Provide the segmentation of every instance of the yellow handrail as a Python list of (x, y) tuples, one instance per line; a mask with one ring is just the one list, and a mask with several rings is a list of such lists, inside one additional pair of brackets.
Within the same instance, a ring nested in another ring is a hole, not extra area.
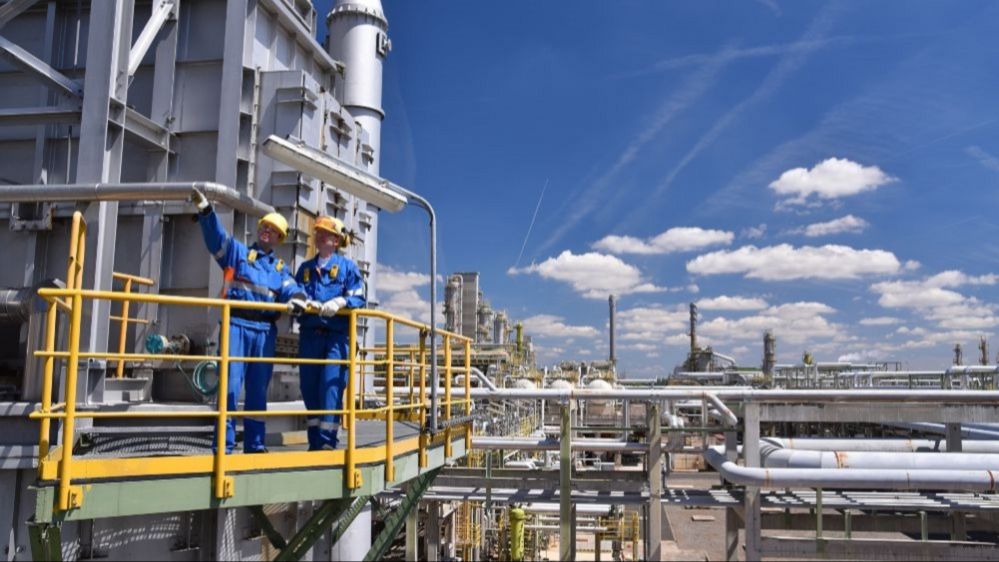
[[(130, 300), (123, 300), (121, 306), (121, 316), (111, 316), (109, 319), (120, 322), (119, 339), (119, 354), (124, 354), (126, 346), (128, 323), (149, 324), (147, 320), (129, 317), (130, 304)], [(119, 272), (112, 272), (113, 278), (124, 282), (123, 292), (127, 294), (131, 293), (133, 283), (146, 286), (152, 286), (156, 283), (151, 279)], [(125, 361), (119, 358), (116, 371), (116, 377), (121, 379), (124, 375)]]
[[(213, 419), (216, 432), (211, 460), (212, 496), (222, 499), (234, 496), (235, 491), (225, 447), (226, 424), (230, 418), (339, 415), (348, 436), (342, 458), (347, 488), (354, 489), (362, 485), (358, 463), (385, 462), (385, 483), (395, 482), (396, 418), (419, 420), (421, 427), (416, 446), (420, 468), (427, 467), (427, 451), (430, 441), (424, 429), (431, 404), (427, 398), (428, 361), (444, 360), (444, 397), (437, 404), (443, 419), (453, 422), (453, 406), (457, 404), (466, 415), (471, 412), (470, 380), (471, 340), (443, 329), (437, 332), (442, 341), (443, 356), (431, 357), (428, 351), (429, 326), (379, 310), (356, 309), (340, 312), (349, 318), (349, 357), (337, 360), (292, 358), (236, 357), (230, 355), (229, 329), (233, 310), (283, 311), (285, 305), (131, 292), (131, 283), (150, 285), (153, 281), (117, 272), (114, 277), (125, 281), (124, 291), (99, 291), (82, 289), (86, 223), (79, 212), (73, 218), (66, 289), (41, 289), (38, 294), (48, 301), (45, 348), (34, 353), (44, 359), (43, 394), (39, 410), (29, 416), (40, 421), (39, 474), (46, 479), (58, 479), (57, 510), (64, 511), (83, 505), (83, 488), (72, 485), (79, 474), (101, 473), (102, 477), (133, 476), (138, 470), (144, 475), (176, 474), (178, 461), (126, 463), (95, 459), (73, 460), (76, 419), (147, 419), (164, 418), (187, 419)], [(78, 412), (76, 391), (81, 359), (117, 359), (120, 373), (125, 362), (151, 360), (211, 360), (219, 363), (218, 401), (215, 411), (86, 411)], [(90, 299), (122, 303), (121, 328), (127, 331), (129, 302), (222, 309), (218, 355), (178, 355), (126, 352), (121, 344), (117, 352), (98, 352), (80, 349), (83, 304)], [(349, 369), (346, 392), (340, 410), (312, 410), (228, 411), (228, 373), (233, 362), (251, 363), (347, 365)], [(358, 391), (358, 377), (370, 369), (385, 371), (384, 405), (371, 408)], [(357, 448), (357, 418), (385, 420), (385, 444)], [(385, 345), (360, 348), (357, 331), (359, 317), (385, 321)], [(275, 453), (267, 456), (266, 467), (302, 466), (302, 453)], [(61, 311), (69, 316), (69, 338), (66, 350), (56, 350), (56, 325)], [(66, 376), (61, 402), (53, 403), (53, 381), (57, 363), (66, 361)], [(410, 392), (397, 403), (395, 379), (396, 369), (404, 369)], [(61, 449), (51, 447), (50, 435), (52, 419), (62, 421)], [(457, 400), (452, 394), (452, 378), (458, 373), (464, 373), (465, 396)], [(418, 343), (397, 343), (398, 327), (417, 330)], [(453, 343), (464, 347), (464, 367), (451, 368)], [(451, 422), (445, 432), (445, 455), (451, 456), (451, 436), (458, 428)], [(249, 465), (245, 459), (232, 460), (233, 470), (245, 470)], [(316, 452), (316, 466), (329, 466), (328, 457)], [(466, 448), (471, 437), (470, 421), (464, 421)], [(83, 463), (78, 473), (74, 465)]]

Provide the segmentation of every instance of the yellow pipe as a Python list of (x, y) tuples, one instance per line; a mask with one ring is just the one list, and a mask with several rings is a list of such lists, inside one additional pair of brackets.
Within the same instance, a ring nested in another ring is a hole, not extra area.
[(395, 478), (393, 446), (394, 446), (394, 352), (394, 322), (391, 320), (386, 320), (386, 341), (388, 349), (388, 362), (386, 370), (386, 402), (388, 410), (387, 413), (385, 453), (386, 457), (385, 479), (386, 483), (394, 482)]
[[(49, 413), (51, 409), (51, 399), (55, 358), (47, 357), (44, 364), (43, 384), (41, 400), (41, 413)], [(46, 320), (46, 349), (52, 351), (55, 345), (56, 325), (58, 311), (55, 302), (49, 302)], [(39, 459), (45, 458), (48, 454), (50, 446), (50, 439), (51, 423), (49, 418), (43, 418), (40, 425)]]
[(349, 343), (348, 350), (350, 363), (347, 384), (347, 421), (346, 473), (348, 488), (353, 489), (359, 487), (355, 467), (356, 460), (355, 455), (355, 377), (358, 373), (356, 361), (357, 341), (356, 335), (357, 317), (356, 310), (351, 310), (349, 318)]
[(231, 310), (227, 303), (222, 309), (220, 336), (220, 344), (219, 379), (217, 391), (218, 414), (216, 428), (216, 448), (214, 462), (214, 492), (216, 498), (223, 499), (231, 495), (231, 490), (227, 490), (225, 479), (225, 467), (227, 407), (229, 362), (230, 338), (230, 328)]
[(513, 508), (509, 510), (510, 526), (510, 552), (511, 560), (515, 562), (522, 562), (524, 559), (524, 522), (526, 514), (523, 509), (517, 508)]

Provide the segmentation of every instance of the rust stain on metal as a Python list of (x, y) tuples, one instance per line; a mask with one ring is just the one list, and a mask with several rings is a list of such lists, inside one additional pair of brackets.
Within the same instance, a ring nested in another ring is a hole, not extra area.
[(836, 461), (837, 468), (848, 468), (848, 453), (844, 451), (834, 451), (834, 454)]

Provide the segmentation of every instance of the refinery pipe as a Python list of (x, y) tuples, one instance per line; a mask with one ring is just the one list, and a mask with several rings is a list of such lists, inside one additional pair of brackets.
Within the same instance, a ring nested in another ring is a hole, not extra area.
[(999, 471), (981, 470), (916, 470), (894, 469), (841, 469), (757, 468), (740, 466), (726, 458), (724, 448), (713, 447), (704, 452), (704, 459), (715, 468), (725, 480), (737, 485), (750, 486), (769, 489), (786, 488), (863, 489), (973, 491), (995, 492)]
[(8, 185), (0, 187), (0, 202), (28, 202), (123, 201), (182, 201), (189, 198), (193, 189), (198, 189), (209, 199), (223, 204), (233, 209), (252, 216), (261, 216), (274, 211), (273, 207), (225, 185), (213, 182), (178, 182), (160, 183), (151, 182), (147, 183), (108, 183)]

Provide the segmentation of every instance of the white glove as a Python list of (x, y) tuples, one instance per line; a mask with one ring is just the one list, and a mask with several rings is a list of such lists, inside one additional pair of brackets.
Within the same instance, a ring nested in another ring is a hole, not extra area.
[(306, 303), (306, 312), (312, 314), (319, 314), (322, 309), (322, 302), (315, 300), (310, 299)]
[(300, 315), (306, 311), (308, 304), (306, 300), (299, 298), (293, 298), (287, 302), (287, 305), (289, 313), (295, 316)]
[(323, 317), (333, 317), (346, 303), (346, 299), (342, 297), (337, 297), (323, 303), (321, 308), (320, 315)]
[(204, 211), (210, 207), (210, 202), (207, 198), (201, 191), (196, 188), (192, 188), (192, 192), (190, 196), (190, 201), (196, 205), (199, 211)]

